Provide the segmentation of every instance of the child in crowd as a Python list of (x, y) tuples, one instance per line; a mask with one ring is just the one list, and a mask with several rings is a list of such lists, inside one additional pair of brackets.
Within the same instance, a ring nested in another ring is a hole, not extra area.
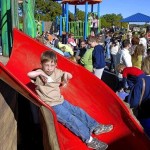
[(71, 43), (75, 46), (77, 46), (76, 41), (75, 43), (74, 35), (73, 34), (69, 34), (68, 37), (68, 41), (67, 42), (68, 44)]
[(73, 50), (74, 46), (73, 43), (70, 42), (69, 44), (62, 44), (60, 41), (58, 44), (59, 49), (60, 49), (64, 52), (64, 56), (68, 58), (72, 57), (73, 55), (74, 57), (74, 51)]
[(97, 139), (92, 137), (91, 134), (93, 133), (97, 135), (103, 133), (109, 132), (113, 129), (113, 125), (106, 125), (100, 124), (88, 115), (85, 111), (78, 107), (71, 104), (66, 100), (64, 98), (61, 94), (60, 91), (60, 86), (61, 82), (67, 83), (67, 80), (72, 78), (72, 74), (68, 73), (70, 72), (65, 72), (61, 70), (56, 68), (57, 64), (57, 58), (55, 53), (51, 51), (46, 51), (42, 53), (41, 58), (41, 62), (42, 68), (34, 71), (29, 72), (28, 75), (31, 79), (35, 80), (36, 87), (36, 91), (37, 93), (43, 101), (52, 107), (52, 108), (55, 112), (57, 116), (58, 121), (64, 125), (71, 130), (74, 134), (78, 136), (86, 143), (88, 147), (94, 149), (105, 150), (108, 146), (106, 143), (102, 142)]
[(106, 65), (105, 60), (104, 52), (104, 48), (103, 46), (98, 44), (99, 41), (98, 41), (97, 37), (93, 37), (91, 35), (88, 39), (88, 42), (90, 46), (94, 48), (92, 55), (93, 66), (94, 74), (100, 79), (101, 79), (105, 65)]
[(83, 63), (81, 61), (82, 57), (83, 57), (87, 50), (87, 44), (85, 40), (82, 40), (81, 43), (81, 47), (77, 52), (75, 56), (78, 63), (79, 64), (83, 66)]
[[(138, 68), (136, 67), (127, 67), (123, 64), (118, 64), (116, 68), (117, 71), (122, 74), (123, 78), (121, 87), (119, 88), (124, 88), (124, 89), (128, 88), (130, 90), (132, 89), (133, 85), (135, 85), (139, 79), (143, 77), (144, 76), (144, 72)], [(128, 86), (127, 88), (126, 86), (126, 82)]]
[(88, 47), (88, 48), (84, 55), (81, 59), (82, 64), (84, 64), (84, 67), (88, 70), (93, 73), (93, 69), (92, 56), (93, 48)]

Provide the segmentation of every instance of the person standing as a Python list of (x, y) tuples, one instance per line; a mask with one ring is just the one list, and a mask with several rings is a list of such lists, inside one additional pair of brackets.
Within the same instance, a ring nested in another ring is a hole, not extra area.
[(118, 52), (118, 57), (117, 55), (118, 59), (117, 57), (118, 61), (117, 59), (119, 65), (119, 63), (126, 65), (124, 66), (128, 67), (132, 67), (131, 55), (130, 54), (129, 50), (131, 46), (130, 41), (128, 40), (124, 40), (122, 43), (123, 49)]
[(134, 51), (134, 52), (131, 57), (132, 57), (132, 64), (133, 66), (138, 68), (141, 69), (142, 62), (144, 54), (144, 50), (145, 50), (143, 45), (142, 44), (138, 44), (140, 45), (137, 45)]
[(103, 46), (98, 44), (99, 41), (98, 40), (96, 37), (89, 37), (88, 42), (90, 46), (94, 48), (94, 49), (92, 53), (93, 69), (95, 75), (100, 79), (101, 79), (104, 69), (105, 65), (106, 65), (105, 60), (104, 52), (104, 48)]
[(132, 108), (136, 109), (137, 114), (136, 115), (137, 118), (140, 122), (144, 129), (146, 133), (149, 137), (150, 139), (150, 56), (147, 56), (143, 61), (142, 66), (142, 70), (145, 72), (146, 76), (143, 76), (145, 77), (139, 79), (137, 83), (136, 83), (132, 89), (129, 94), (130, 95), (126, 97), (126, 102), (128, 102), (130, 106), (130, 108)]

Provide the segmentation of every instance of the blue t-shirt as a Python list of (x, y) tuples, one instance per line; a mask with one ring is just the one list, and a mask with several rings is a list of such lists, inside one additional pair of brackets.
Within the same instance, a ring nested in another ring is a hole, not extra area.
[(104, 47), (100, 45), (96, 45), (98, 46), (95, 46), (92, 54), (93, 68), (98, 69), (104, 68), (106, 64), (105, 61), (104, 51)]

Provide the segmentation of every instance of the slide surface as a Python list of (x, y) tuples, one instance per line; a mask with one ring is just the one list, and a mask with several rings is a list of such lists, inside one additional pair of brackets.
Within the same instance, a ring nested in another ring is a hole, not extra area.
[[(146, 136), (141, 126), (132, 115), (121, 100), (117, 96), (107, 85), (81, 66), (70, 61), (65, 58), (59, 54), (57, 54), (58, 58), (58, 68), (68, 72), (72, 73), (73, 77), (69, 82), (66, 87), (61, 87), (61, 91), (65, 98), (67, 100), (73, 104), (78, 106), (82, 108), (91, 116), (96, 120), (101, 123), (108, 124), (113, 124), (114, 128), (111, 132), (104, 134), (95, 136), (100, 140), (105, 142), (109, 144), (108, 150), (128, 150), (126, 149), (132, 150), (136, 149), (149, 150), (150, 148), (150, 140)], [(76, 136), (61, 124), (57, 122), (56, 116), (52, 109), (41, 100), (36, 94), (34, 89), (35, 87), (27, 76), (27, 72), (40, 67), (40, 57), (41, 53), (49, 48), (29, 37), (15, 28), (13, 34), (13, 48), (11, 56), (6, 66), (0, 63), (0, 79), (4, 81), (12, 87), (17, 91), (30, 100), (38, 106), (44, 105), (46, 107), (51, 111), (54, 117), (54, 122), (58, 139), (59, 144), (61, 150), (88, 150), (87, 146)]]

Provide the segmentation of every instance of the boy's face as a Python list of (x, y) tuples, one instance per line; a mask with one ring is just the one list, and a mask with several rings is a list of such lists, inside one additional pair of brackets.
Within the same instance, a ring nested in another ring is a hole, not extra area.
[(90, 42), (88, 43), (93, 49), (96, 45), (96, 42)]
[(85, 42), (81, 42), (81, 48), (82, 48), (86, 47), (86, 43)]
[(42, 67), (43, 71), (48, 75), (51, 75), (54, 71), (57, 65), (54, 61), (48, 61), (44, 63), (43, 62)]
[(122, 74), (123, 72), (123, 68), (121, 68), (117, 71)]

